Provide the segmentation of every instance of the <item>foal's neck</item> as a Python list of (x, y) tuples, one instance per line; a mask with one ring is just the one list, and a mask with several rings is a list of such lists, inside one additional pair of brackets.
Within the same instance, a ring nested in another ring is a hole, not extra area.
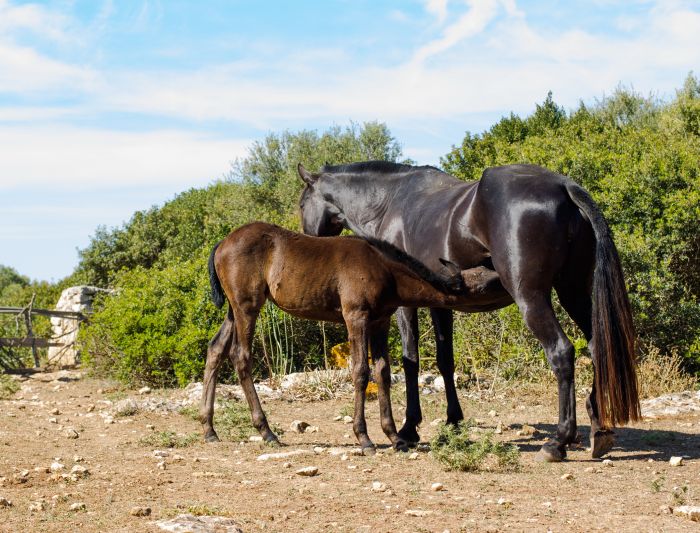
[(401, 267), (394, 270), (394, 275), (396, 282), (396, 292), (398, 301), (396, 302), (399, 306), (414, 307), (421, 307), (442, 306), (454, 304), (458, 298), (456, 295), (446, 292), (436, 287), (430, 282), (424, 279), (405, 265), (398, 265)]

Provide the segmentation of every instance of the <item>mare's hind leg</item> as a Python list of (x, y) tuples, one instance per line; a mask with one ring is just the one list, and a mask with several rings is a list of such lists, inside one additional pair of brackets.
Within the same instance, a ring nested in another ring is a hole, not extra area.
[(592, 357), (594, 377), (591, 392), (586, 401), (586, 408), (591, 422), (590, 431), (590, 445), (593, 458), (600, 458), (610, 451), (615, 444), (614, 432), (600, 425), (596, 400), (595, 375), (597, 365), (596, 352), (592, 342), (592, 305), (590, 283), (587, 282), (585, 276), (569, 283), (563, 282), (558, 283), (556, 287), (561, 304), (582, 331), (589, 344), (589, 350)]
[(576, 417), (574, 375), (574, 347), (564, 333), (554, 313), (548, 293), (532, 291), (530, 293), (523, 291), (515, 299), (520, 309), (526, 324), (543, 346), (548, 361), (557, 379), (558, 385), (559, 407), (559, 419), (556, 436), (545, 443), (540, 451), (540, 458), (548, 462), (560, 462), (566, 457), (566, 446), (576, 440)]
[(417, 429), (422, 420), (418, 382), (419, 366), (418, 343), (418, 323), (417, 310), (413, 308), (399, 308), (396, 313), (397, 324), (399, 329), (402, 345), (403, 366), (405, 378), (406, 396), (406, 402), (405, 423), (398, 433), (399, 437), (410, 445), (415, 445), (420, 441)]
[(205, 442), (215, 442), (219, 440), (218, 436), (213, 427), (213, 420), (216, 384), (218, 371), (224, 356), (231, 348), (234, 334), (233, 321), (233, 316), (230, 308), (222, 325), (209, 344), (207, 352), (207, 357), (203, 381), (203, 389), (200, 410), (200, 420), (202, 424), (204, 435)]
[(373, 327), (370, 337), (370, 344), (372, 357), (374, 364), (375, 377), (378, 387), (378, 398), (380, 410), (380, 416), (381, 426), (384, 432), (389, 439), (396, 450), (403, 451), (408, 451), (408, 445), (397, 433), (392, 411), (390, 392), (391, 380), (390, 363), (390, 359), (388, 351), (388, 335), (390, 322), (388, 320), (378, 325)]
[(235, 321), (237, 341), (235, 364), (239, 379), (251, 412), (252, 423), (262, 436), (265, 441), (269, 443), (279, 444), (279, 440), (270, 428), (253, 383), (252, 374), (252, 354), (251, 349), (255, 328), (255, 324), (259, 307), (243, 310), (235, 309)]
[(376, 448), (368, 436), (365, 415), (365, 397), (366, 389), (369, 379), (368, 350), (368, 336), (367, 317), (365, 313), (356, 312), (344, 314), (349, 339), (353, 364), (352, 375), (354, 386), (354, 411), (353, 430), (364, 454), (373, 454)]
[(436, 362), (439, 370), (444, 380), (447, 405), (447, 423), (457, 425), (464, 417), (458, 398), (454, 381), (454, 372), (455, 368), (454, 364), (453, 341), (453, 312), (448, 309), (430, 309), (431, 317), (434, 325), (436, 345)]

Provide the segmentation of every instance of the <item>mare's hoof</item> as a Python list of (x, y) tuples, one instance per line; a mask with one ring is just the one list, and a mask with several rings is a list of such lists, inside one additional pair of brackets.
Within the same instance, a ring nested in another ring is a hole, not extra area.
[(376, 455), (376, 449), (374, 445), (369, 445), (371, 446), (366, 446), (362, 447), (362, 455), (365, 456), (372, 456)]
[(598, 430), (591, 437), (591, 450), (592, 458), (601, 458), (611, 450), (615, 444), (615, 437), (613, 432), (609, 430)]
[(220, 442), (218, 435), (214, 432), (211, 433), (206, 435), (204, 439), (206, 443), (219, 442)]
[(544, 445), (539, 451), (535, 459), (539, 462), (561, 462), (565, 459), (566, 455), (565, 451), (563, 452), (559, 449), (553, 446)]
[(409, 447), (416, 447), (419, 442), (420, 442), (420, 438), (415, 427), (404, 426), (398, 433), (399, 438), (405, 442)]
[(395, 451), (400, 452), (408, 452), (409, 448), (409, 444), (403, 440), (399, 438), (393, 445)]

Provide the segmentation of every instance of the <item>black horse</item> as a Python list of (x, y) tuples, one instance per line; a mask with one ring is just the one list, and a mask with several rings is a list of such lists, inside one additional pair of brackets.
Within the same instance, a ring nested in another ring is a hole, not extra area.
[[(495, 270), (501, 282), (490, 283), (487, 290), (467, 297), (448, 309), (431, 309), (437, 346), (437, 365), (445, 381), (448, 423), (455, 423), (464, 418), (455, 392), (452, 338), (452, 309), (468, 312), (490, 311), (516, 302), (526, 323), (541, 344), (558, 381), (559, 421), (556, 435), (539, 452), (544, 461), (562, 461), (566, 455), (566, 446), (577, 440), (574, 380), (574, 348), (557, 321), (550, 298), (554, 287), (562, 305), (588, 339), (595, 374), (592, 391), (586, 403), (591, 422), (591, 448), (593, 457), (601, 457), (614, 446), (614, 435), (608, 428), (640, 418), (635, 359), (635, 335), (620, 263), (611, 233), (602, 213), (586, 191), (570, 179), (535, 165), (516, 165), (488, 168), (479, 182), (463, 182), (435, 168), (374, 161), (338, 166), (325, 166), (315, 175), (299, 164), (298, 171), (306, 185), (299, 201), (304, 232), (322, 236), (337, 235), (346, 227), (357, 234), (390, 242), (435, 270), (440, 267), (435, 258), (445, 257), (463, 269), (481, 266)], [(416, 309), (402, 308), (396, 313), (402, 339), (407, 400), (406, 421), (399, 434), (407, 442), (418, 442), (417, 426), (422, 420), (418, 390), (418, 326)]]

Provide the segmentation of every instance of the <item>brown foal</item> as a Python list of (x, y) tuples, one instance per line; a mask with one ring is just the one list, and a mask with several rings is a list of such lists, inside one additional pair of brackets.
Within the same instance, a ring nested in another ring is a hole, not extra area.
[(203, 393), (200, 413), (206, 442), (217, 441), (218, 437), (213, 427), (213, 415), (217, 372), (225, 355), (234, 363), (251, 412), (253, 424), (267, 442), (278, 443), (276, 435), (271, 431), (253, 384), (251, 350), (256, 320), (265, 301), (269, 299), (284, 311), (302, 318), (345, 323), (351, 348), (353, 384), (355, 389), (353, 430), (364, 452), (372, 453), (374, 446), (368, 435), (364, 413), (365, 392), (369, 377), (368, 352), (372, 354), (380, 408), (381, 427), (395, 448), (404, 449), (408, 446), (397, 434), (390, 403), (390, 361), (387, 347), (390, 318), (398, 307), (438, 307), (453, 304), (459, 296), (486, 291), (492, 283), (500, 283), (494, 271), (479, 267), (462, 272), (453, 264), (442, 261), (450, 275), (444, 276), (433, 273), (416, 260), (390, 245), (377, 241), (372, 243), (357, 237), (314, 237), (292, 232), (277, 226), (256, 221), (235, 230), (213, 248), (209, 262), (212, 297), (219, 308), (228, 299), (229, 307), (225, 320), (209, 345), (203, 383)]

